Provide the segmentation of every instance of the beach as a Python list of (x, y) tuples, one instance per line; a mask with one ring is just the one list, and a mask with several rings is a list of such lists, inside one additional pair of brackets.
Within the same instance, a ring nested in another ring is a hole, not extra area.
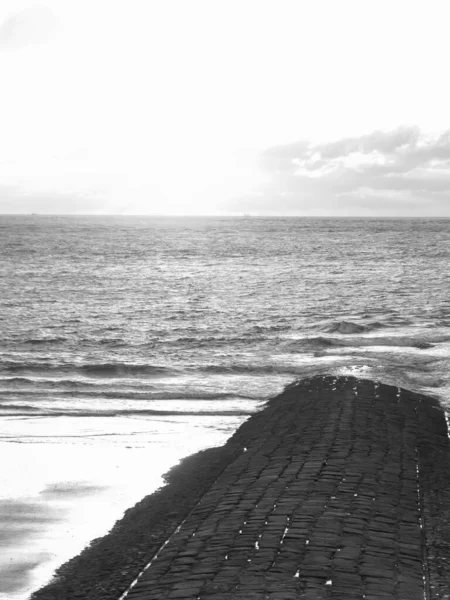
[(108, 536), (94, 542), (91, 547), (59, 570), (55, 582), (32, 596), (33, 600), (126, 598), (159, 600), (165, 598), (230, 600), (236, 598), (285, 600), (297, 598), (443, 599), (450, 593), (447, 566), (450, 556), (450, 469), (450, 448), (445, 414), (436, 400), (403, 389), (349, 377), (313, 377), (289, 386), (283, 393), (270, 401), (265, 409), (245, 422), (223, 447), (194, 454), (169, 474), (167, 486), (129, 510)]

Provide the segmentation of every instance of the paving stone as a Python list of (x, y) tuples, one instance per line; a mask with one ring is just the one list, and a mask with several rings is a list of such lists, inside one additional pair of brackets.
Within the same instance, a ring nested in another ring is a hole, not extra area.
[[(153, 584), (163, 598), (274, 600), (351, 598), (409, 600), (423, 599), (424, 533), (419, 526), (429, 517), (417, 500), (418, 464), (431, 473), (433, 466), (421, 450), (422, 446), (429, 451), (431, 442), (421, 440), (435, 440), (434, 428), (445, 434), (439, 419), (418, 395), (402, 390), (400, 402), (395, 388), (349, 378), (318, 377), (297, 384), (269, 403), (268, 408), (258, 416), (258, 432), (248, 444), (246, 456), (241, 455), (229, 465), (160, 553), (160, 559), (167, 567), (165, 575), (152, 564), (133, 589), (132, 600), (146, 600)], [(431, 490), (437, 476), (423, 475), (420, 484)], [(439, 448), (448, 453), (448, 444), (442, 442)]]

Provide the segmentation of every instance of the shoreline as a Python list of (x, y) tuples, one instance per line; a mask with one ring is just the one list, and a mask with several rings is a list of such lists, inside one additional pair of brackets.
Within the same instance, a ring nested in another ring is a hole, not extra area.
[(162, 476), (166, 484), (126, 510), (122, 518), (118, 520), (110, 531), (103, 536), (92, 540), (83, 551), (59, 567), (49, 582), (31, 594), (30, 600), (48, 600), (100, 598), (105, 599), (119, 597), (188, 515), (208, 489), (222, 472), (242, 451), (243, 446), (249, 439), (247, 431), (242, 429), (252, 418), (264, 413), (265, 409), (258, 413), (251, 415), (222, 446), (202, 450), (184, 458)]
[[(311, 385), (327, 403), (334, 399), (336, 386), (344, 395), (360, 386), (363, 396), (374, 382), (352, 378), (317, 377), (298, 381), (289, 386), (279, 395), (269, 400), (262, 411), (251, 416), (229, 439), (223, 446), (202, 451), (186, 458), (170, 470), (166, 477), (167, 484), (126, 511), (123, 518), (103, 537), (93, 541), (85, 550), (58, 569), (52, 582), (32, 594), (31, 600), (74, 600), (118, 600), (185, 519), (193, 519), (192, 511), (199, 513), (199, 503), (218, 481), (223, 480), (234, 465), (247, 463), (253, 456), (257, 457), (266, 435), (271, 435), (277, 423), (290, 420), (285, 411), (295, 409), (303, 416), (300, 406)], [(417, 454), (416, 461), (421, 474), (420, 487), (421, 512), (426, 539), (422, 539), (421, 550), (425, 555), (429, 593), (426, 598), (440, 598), (450, 591), (446, 579), (447, 562), (450, 558), (450, 461), (450, 456), (446, 422), (437, 400), (402, 389), (405, 402), (415, 402), (421, 430), (400, 430), (406, 441), (406, 454)], [(398, 388), (380, 385), (382, 403), (398, 418), (395, 407)], [(401, 495), (407, 505), (411, 503), (411, 491)], [(274, 446), (269, 444), (264, 456), (270, 455)], [(414, 418), (413, 414), (408, 411), (408, 418)], [(311, 417), (317, 421), (318, 412)], [(375, 429), (373, 434), (377, 440), (378, 433)]]

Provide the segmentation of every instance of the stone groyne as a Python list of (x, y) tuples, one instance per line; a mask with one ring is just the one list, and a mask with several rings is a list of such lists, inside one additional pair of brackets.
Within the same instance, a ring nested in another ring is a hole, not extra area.
[(171, 472), (168, 485), (130, 510), (114, 529), (62, 568), (54, 582), (33, 595), (33, 600), (104, 600), (173, 600), (228, 600), (361, 599), (430, 600), (450, 598), (450, 451), (445, 416), (437, 401), (409, 391), (364, 380), (329, 377), (308, 378), (290, 386), (238, 429), (225, 446), (192, 456)]

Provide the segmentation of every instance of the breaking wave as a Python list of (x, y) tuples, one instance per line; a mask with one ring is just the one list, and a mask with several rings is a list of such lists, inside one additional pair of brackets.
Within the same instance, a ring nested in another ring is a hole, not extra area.
[(303, 338), (286, 343), (284, 348), (294, 351), (300, 351), (308, 348), (347, 347), (373, 347), (377, 346), (394, 347), (407, 347), (419, 349), (431, 349), (435, 344), (450, 341), (450, 336), (446, 335), (436, 336), (431, 335), (430, 337), (420, 336), (416, 337), (412, 336), (396, 336), (348, 337), (344, 338), (338, 337), (314, 336), (314, 337)]

